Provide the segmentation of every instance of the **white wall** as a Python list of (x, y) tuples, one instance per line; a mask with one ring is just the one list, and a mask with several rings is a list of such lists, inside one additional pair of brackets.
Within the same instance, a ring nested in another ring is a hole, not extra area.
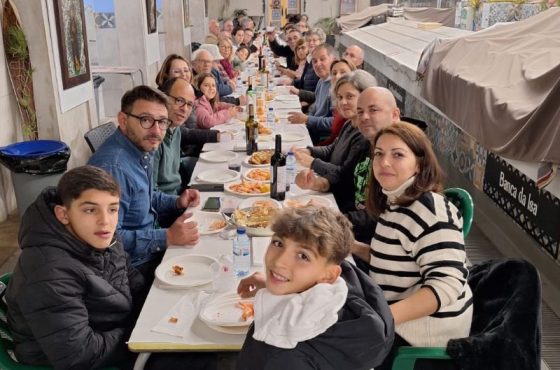
[[(166, 57), (168, 55), (174, 53), (190, 58), (191, 27), (184, 27), (182, 1), (166, 1), (163, 5), (163, 32), (160, 33), (160, 44), (163, 37), (164, 41), (164, 47), (161, 56), (162, 62)], [(190, 13), (191, 21), (193, 17), (197, 17), (199, 15)]]
[[(319, 19), (327, 17), (330, 18), (336, 18), (339, 16), (340, 6), (340, 0), (308, 0), (304, 13), (309, 16), (309, 25), (312, 27)], [(302, 4), (303, 7), (303, 0), (301, 0)]]
[[(205, 17), (204, 0), (190, 0), (190, 19), (192, 24), (191, 31), (191, 38), (192, 42), (204, 43), (204, 38), (207, 33), (208, 29), (208, 17)], [(206, 0), (209, 1), (216, 1), (214, 0)], [(210, 7), (209, 10), (210, 13)]]

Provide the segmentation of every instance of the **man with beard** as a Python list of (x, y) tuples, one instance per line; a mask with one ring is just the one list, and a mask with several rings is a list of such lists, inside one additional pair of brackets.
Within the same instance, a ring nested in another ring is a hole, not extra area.
[[(197, 190), (186, 190), (179, 195), (168, 195), (152, 189), (153, 153), (159, 146), (170, 123), (168, 118), (167, 99), (163, 94), (147, 86), (138, 86), (124, 94), (121, 100), (121, 110), (117, 116), (119, 128), (108, 138), (89, 160), (89, 164), (102, 168), (111, 174), (117, 181), (121, 190), (117, 230), (125, 249), (131, 257), (132, 265), (142, 273), (149, 285), (153, 279), (155, 269), (161, 260), (164, 250), (170, 245), (193, 245), (198, 242), (199, 236), (196, 222), (184, 222), (193, 214), (180, 212), (190, 206), (196, 206), (200, 201), (200, 196)], [(171, 214), (181, 214), (167, 229), (158, 227), (158, 217), (167, 216)]]

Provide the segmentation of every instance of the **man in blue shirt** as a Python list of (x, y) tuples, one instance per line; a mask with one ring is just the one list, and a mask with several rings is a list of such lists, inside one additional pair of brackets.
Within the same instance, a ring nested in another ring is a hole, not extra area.
[[(199, 236), (196, 222), (184, 222), (191, 214), (180, 214), (186, 207), (199, 205), (200, 196), (197, 190), (186, 190), (179, 195), (169, 195), (153, 190), (152, 183), (153, 152), (158, 148), (169, 125), (167, 105), (167, 98), (159, 92), (147, 86), (138, 86), (124, 94), (121, 100), (121, 110), (117, 116), (119, 127), (90, 158), (89, 164), (102, 168), (114, 176), (120, 186), (121, 192), (117, 230), (125, 249), (131, 257), (132, 263), (145, 277), (147, 281), (152, 281), (155, 268), (159, 263), (166, 247), (170, 245), (193, 245), (198, 242)], [(157, 223), (158, 217), (168, 217), (173, 214), (180, 215), (167, 229), (158, 227)]]
[(288, 121), (292, 124), (306, 124), (312, 140), (314, 144), (318, 143), (322, 138), (327, 137), (330, 133), (333, 120), (332, 107), (330, 94), (331, 86), (330, 69), (331, 65), (337, 57), (337, 52), (332, 46), (324, 43), (316, 47), (312, 54), (312, 63), (315, 73), (320, 78), (313, 95), (314, 103), (310, 108), (307, 115), (300, 112), (289, 112)]

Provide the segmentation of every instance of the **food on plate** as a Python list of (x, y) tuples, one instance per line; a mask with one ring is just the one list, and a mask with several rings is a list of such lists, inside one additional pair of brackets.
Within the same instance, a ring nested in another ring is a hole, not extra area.
[(215, 231), (224, 228), (227, 224), (225, 220), (221, 219), (217, 219), (213, 221), (212, 221), (208, 228), (209, 231)]
[(235, 192), (239, 193), (252, 194), (262, 194), (270, 192), (270, 183), (250, 182), (246, 182), (242, 181), (241, 183), (232, 184), (229, 186), (229, 190)]
[(179, 265), (173, 265), (171, 268), (172, 272), (177, 276), (185, 274), (184, 273), (184, 267)]
[(256, 200), (252, 205), (253, 208), (263, 207), (274, 208), (278, 208), (278, 205), (272, 200)]
[(252, 317), (254, 316), (254, 307), (253, 302), (243, 301), (241, 301), (237, 303), (237, 307), (241, 308), (242, 310), (242, 315), (241, 317), (243, 321), (247, 321)]
[(271, 178), (270, 170), (266, 169), (253, 169), (249, 171), (248, 170), (246, 177), (252, 180), (261, 181), (269, 181)]
[(272, 129), (265, 126), (259, 123), (258, 130), (259, 135), (269, 135), (273, 133), (273, 131)]
[(313, 206), (318, 207), (322, 206), (322, 204), (312, 198), (306, 201), (301, 199), (289, 199), (284, 202), (285, 206), (289, 207), (290, 208), (299, 208), (309, 206)]
[(180, 320), (175, 316), (171, 316), (168, 321), (173, 324), (175, 324)]
[(264, 151), (258, 151), (252, 154), (248, 161), (250, 164), (261, 165), (266, 164), (270, 164), (270, 161), (273, 154), (273, 150), (266, 150)]
[(278, 210), (274, 204), (269, 206), (254, 206), (250, 208), (244, 209), (238, 209), (234, 211), (233, 216), (235, 221), (237, 225), (249, 227), (254, 228), (263, 228), (268, 227), (272, 219), (276, 214)]

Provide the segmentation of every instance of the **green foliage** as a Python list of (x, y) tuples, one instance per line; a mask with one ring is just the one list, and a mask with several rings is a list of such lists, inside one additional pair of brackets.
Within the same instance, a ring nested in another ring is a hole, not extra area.
[(327, 18), (323, 18), (319, 19), (315, 24), (315, 28), (316, 27), (322, 28), (326, 35), (332, 35), (335, 33), (336, 25), (337, 27), (336, 22), (334, 18), (333, 18), (325, 17)]
[(12, 26), (8, 28), (7, 35), (6, 54), (11, 58), (10, 64), (17, 73), (11, 77), (18, 82), (17, 86), (20, 86), (16, 94), (16, 99), (19, 106), (22, 117), (22, 131), (24, 138), (32, 140), (37, 138), (37, 117), (33, 101), (33, 93), (31, 88), (32, 84), (32, 75), (34, 71), (29, 64), (29, 53), (25, 35), (21, 27), (17, 26)]
[(26, 59), (29, 55), (25, 35), (21, 27), (13, 26), (8, 29), (8, 34), (7, 53), (14, 58), (18, 60)]
[(235, 9), (233, 12), (233, 17), (236, 18), (240, 16), (247, 16), (247, 9)]

